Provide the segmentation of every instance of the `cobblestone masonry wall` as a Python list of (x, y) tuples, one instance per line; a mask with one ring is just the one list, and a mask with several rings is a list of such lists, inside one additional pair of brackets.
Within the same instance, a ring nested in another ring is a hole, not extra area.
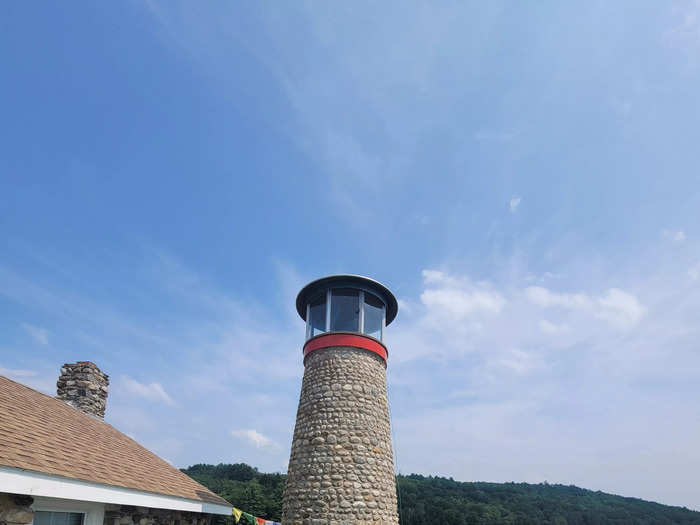
[(86, 413), (104, 420), (109, 381), (109, 376), (101, 371), (94, 363), (87, 361), (80, 361), (73, 364), (65, 363), (61, 369), (61, 374), (57, 382), (57, 398), (67, 402), (76, 408)]
[(33, 497), (27, 496), (4, 493), (0, 493), (0, 525), (26, 525), (31, 523), (34, 515), (31, 506), (33, 502)]
[(217, 519), (212, 520), (212, 516), (208, 514), (139, 507), (122, 505), (106, 505), (103, 525), (209, 525)]
[(347, 525), (369, 524), (398, 525), (396, 493), (386, 382), (386, 366), (382, 358), (368, 351), (347, 347), (335, 347), (313, 351), (307, 356), (283, 502), (282, 525)]

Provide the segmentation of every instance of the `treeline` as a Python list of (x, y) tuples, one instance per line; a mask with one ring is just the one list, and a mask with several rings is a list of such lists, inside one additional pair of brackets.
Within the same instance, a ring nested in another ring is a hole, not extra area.
[(257, 469), (242, 463), (213, 465), (199, 464), (188, 467), (182, 471), (228, 501), (236, 507), (257, 517), (280, 522), (282, 498), (286, 476), (278, 473), (260, 473)]
[[(398, 477), (400, 525), (480, 525), (484, 524), (529, 525), (541, 524), (562, 525), (643, 525), (700, 524), (700, 513), (683, 508), (662, 505), (634, 498), (629, 498), (591, 491), (572, 486), (547, 484), (460, 482), (445, 478), (412, 474)], [(279, 521), (281, 516), (281, 500), (286, 475), (260, 473), (256, 468), (242, 464), (194, 465), (183, 471), (229, 501), (235, 506), (264, 519)]]
[(420, 525), (437, 522), (451, 525), (496, 524), (529, 525), (541, 524), (562, 525), (592, 525), (623, 524), (627, 525), (700, 524), (700, 513), (683, 508), (662, 505), (634, 498), (627, 498), (571, 486), (547, 484), (463, 482), (432, 476), (410, 475), (399, 477), (400, 517), (401, 525)]

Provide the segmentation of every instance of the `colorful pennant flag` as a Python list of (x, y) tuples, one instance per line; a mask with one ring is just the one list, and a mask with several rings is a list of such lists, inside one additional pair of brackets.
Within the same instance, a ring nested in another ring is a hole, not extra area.
[(241, 523), (241, 525), (281, 525), (281, 523), (263, 519), (258, 517), (256, 517), (237, 508), (233, 506), (232, 513), (235, 519), (235, 524)]
[(248, 513), (244, 512), (242, 512), (242, 518), (245, 525), (257, 525), (257, 521), (255, 517), (252, 515)]

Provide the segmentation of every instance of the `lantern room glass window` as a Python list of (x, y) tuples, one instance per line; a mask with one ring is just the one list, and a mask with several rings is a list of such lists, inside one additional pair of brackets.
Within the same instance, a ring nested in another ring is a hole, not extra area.
[(319, 295), (307, 305), (307, 339), (328, 332), (349, 332), (364, 333), (381, 341), (383, 337), (383, 330), (385, 325), (386, 305), (379, 297), (369, 292), (352, 288), (332, 288)]
[(326, 326), (327, 315), (326, 314), (326, 298), (324, 294), (309, 304), (309, 311), (308, 315), (309, 319), (308, 328), (308, 336), (309, 338), (327, 331)]
[(377, 297), (367, 292), (364, 292), (364, 304), (363, 327), (362, 332), (375, 338), (381, 341), (384, 321), (384, 303)]
[(330, 331), (342, 331), (359, 332), (360, 309), (359, 296), (359, 291), (354, 289), (346, 288), (331, 289)]

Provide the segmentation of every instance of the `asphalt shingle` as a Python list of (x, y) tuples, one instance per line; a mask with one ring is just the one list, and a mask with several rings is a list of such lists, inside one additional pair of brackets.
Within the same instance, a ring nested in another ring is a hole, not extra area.
[(0, 375), (0, 465), (93, 482), (230, 506), (228, 502), (218, 496), (107, 423), (87, 415), (64, 402), (41, 393)]

